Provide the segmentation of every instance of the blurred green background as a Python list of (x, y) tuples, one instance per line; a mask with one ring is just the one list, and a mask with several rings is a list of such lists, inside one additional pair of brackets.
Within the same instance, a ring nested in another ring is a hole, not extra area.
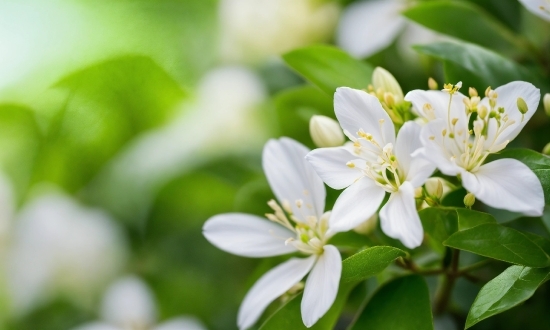
[[(272, 195), (261, 169), (261, 147), (270, 137), (290, 136), (313, 148), (308, 132), (308, 120), (315, 113), (334, 117), (331, 97), (309, 84), (284, 64), (279, 55), (296, 48), (320, 42), (345, 45), (342, 28), (348, 7), (376, 1), (280, 0), (148, 0), (0, 0), (0, 165), (4, 175), (0, 233), (1, 264), (0, 329), (68, 329), (101, 318), (100, 307), (103, 294), (110, 283), (125, 273), (142, 277), (154, 293), (160, 322), (179, 315), (192, 315), (210, 329), (235, 329), (238, 306), (253, 281), (281, 259), (253, 260), (230, 255), (209, 244), (201, 234), (201, 226), (211, 215), (233, 211), (263, 214)], [(429, 47), (412, 49), (411, 44), (453, 39), (481, 46), (532, 73), (543, 92), (549, 92), (550, 54), (550, 24), (529, 13), (515, 0), (457, 1), (474, 10), (460, 28), (431, 21), (424, 24), (440, 33), (428, 32), (399, 16), (399, 12), (419, 2), (389, 0), (399, 9), (378, 22), (380, 31), (390, 32), (384, 42), (368, 51), (357, 50), (355, 57), (384, 67), (394, 74), (405, 90), (426, 89), (430, 75), (441, 84), (455, 78), (482, 90), (487, 81), (516, 79), (515, 72), (497, 78), (464, 66), (460, 58), (456, 60)], [(473, 329), (548, 329), (549, 288), (544, 285), (534, 297), (518, 308), (476, 325)], [(48, 219), (79, 217), (90, 210), (97, 211), (114, 241), (94, 240), (85, 247), (70, 240), (95, 235), (87, 226), (64, 230), (48, 224)], [(453, 305), (453, 317), (437, 323), (440, 329), (458, 329), (482, 283), (459, 282)], [(540, 150), (550, 141), (550, 123), (541, 110), (513, 144)], [(352, 294), (343, 322), (352, 318), (364, 295), (374, 285), (369, 282)], [(548, 237), (549, 217), (534, 223), (517, 221), (517, 226), (530, 228)], [(35, 205), (48, 196), (61, 196), (70, 206), (60, 203)], [(497, 265), (479, 276), (486, 282), (505, 268)], [(74, 270), (83, 264), (98, 276), (85, 276)], [(330, 190), (327, 209), (331, 207), (338, 193)], [(35, 282), (28, 273), (49, 273)], [(368, 44), (369, 37), (353, 39)], [(410, 20), (423, 20), (409, 12)], [(502, 72), (511, 71), (503, 61)], [(65, 211), (76, 204), (79, 210)], [(275, 303), (264, 316), (276, 309)], [(64, 260), (60, 267), (54, 260)]]

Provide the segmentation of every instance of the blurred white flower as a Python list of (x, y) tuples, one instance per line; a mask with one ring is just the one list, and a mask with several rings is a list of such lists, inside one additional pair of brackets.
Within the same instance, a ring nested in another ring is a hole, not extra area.
[(266, 257), (298, 252), (306, 254), (308, 258), (292, 258), (264, 274), (249, 291), (240, 307), (237, 321), (240, 329), (247, 329), (255, 323), (269, 304), (296, 285), (309, 273), (304, 289), (301, 305), (302, 319), (306, 327), (311, 327), (326, 313), (333, 303), (337, 293), (341, 274), (341, 256), (336, 247), (326, 243), (335, 232), (330, 230), (329, 222), (330, 212), (324, 213), (326, 192), (322, 181), (304, 158), (309, 150), (298, 142), (287, 138), (272, 140), (265, 145), (262, 157), (264, 172), (272, 189), (280, 204), (273, 200), (267, 203), (275, 213), (265, 215), (271, 222), (257, 216), (239, 213), (230, 213), (217, 215), (207, 220), (203, 227), (203, 233), (210, 242), (222, 250), (241, 256), (252, 257)]
[(206, 328), (199, 321), (192, 317), (176, 317), (157, 325), (156, 324), (157, 314), (156, 305), (153, 294), (147, 285), (139, 278), (135, 276), (127, 276), (117, 280), (108, 289), (103, 298), (100, 314), (102, 321), (94, 322), (83, 325), (72, 330), (202, 330)]
[(278, 55), (298, 47), (317, 42), (323, 41), (330, 37), (337, 19), (339, 11), (338, 5), (333, 2), (324, 2), (313, 0), (221, 0), (219, 4), (219, 15), (221, 35), (221, 54), (223, 59), (229, 61), (252, 61), (261, 60), (274, 55)]
[(546, 20), (546, 21), (550, 21), (550, 0), (519, 0), (530, 12)]
[(415, 23), (409, 21), (401, 16), (401, 11), (406, 8), (406, 1), (402, 0), (375, 0), (371, 1), (363, 1), (355, 2), (346, 7), (342, 14), (337, 28), (336, 41), (337, 45), (352, 55), (358, 58), (365, 58), (385, 48), (391, 44), (403, 30), (402, 36), (398, 41), (399, 48), (402, 53), (408, 57), (413, 53), (410, 49), (410, 45), (421, 43), (427, 43), (435, 40), (437, 35), (433, 32)]
[(102, 211), (82, 206), (69, 197), (59, 194), (49, 194), (37, 198), (25, 206), (17, 217), (10, 237), (11, 242), (7, 255), (7, 285), (15, 313), (21, 315), (58, 294), (64, 295), (76, 302), (86, 304), (90, 303), (97, 291), (116, 275), (125, 262), (126, 258), (125, 240), (110, 217)]
[(126, 216), (136, 218), (144, 214), (156, 190), (171, 178), (196, 166), (209, 157), (227, 154), (238, 151), (259, 150), (269, 136), (269, 128), (260, 119), (259, 105), (267, 98), (267, 93), (261, 79), (250, 70), (239, 66), (227, 66), (214, 69), (204, 76), (198, 87), (195, 100), (183, 105), (181, 117), (164, 127), (144, 134), (136, 139), (107, 166), (103, 172), (98, 175), (90, 190), (97, 202)]

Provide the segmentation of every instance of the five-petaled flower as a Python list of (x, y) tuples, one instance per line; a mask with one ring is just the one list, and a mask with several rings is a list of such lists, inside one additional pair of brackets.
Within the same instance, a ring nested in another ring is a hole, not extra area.
[(270, 140), (263, 149), (263, 169), (270, 185), (279, 203), (273, 200), (268, 202), (274, 213), (265, 215), (270, 221), (257, 216), (239, 213), (232, 213), (217, 215), (209, 219), (203, 227), (203, 233), (210, 242), (222, 250), (241, 256), (252, 257), (266, 257), (298, 252), (309, 255), (305, 258), (292, 258), (269, 271), (256, 282), (245, 297), (238, 314), (238, 326), (242, 329), (252, 326), (271, 302), (294, 287), (309, 273), (305, 286), (301, 304), (302, 320), (308, 328), (326, 313), (334, 301), (338, 290), (342, 264), (339, 252), (335, 246), (326, 244), (333, 232), (329, 225), (330, 212), (323, 213), (325, 204), (326, 191), (322, 181), (304, 158), (310, 150), (292, 139), (282, 138), (278, 140)]
[(435, 164), (442, 173), (453, 176), (459, 175), (465, 188), (486, 204), (492, 207), (518, 212), (531, 216), (541, 216), (544, 206), (544, 198), (542, 186), (535, 174), (523, 163), (514, 159), (501, 159), (485, 163), (488, 156), (504, 149), (509, 142), (515, 138), (537, 109), (540, 97), (540, 90), (528, 82), (515, 81), (494, 89), (488, 88), (485, 93), (486, 97), (481, 100), (474, 89), (470, 89), (470, 98), (458, 92), (459, 86), (446, 85), (443, 91), (429, 91), (415, 90), (408, 93), (405, 99), (411, 102), (418, 113), (428, 121), (421, 131), (422, 148), (416, 152)]
[(424, 158), (411, 156), (421, 145), (419, 138), (421, 127), (413, 122), (407, 122), (401, 129), (396, 139), (394, 125), (377, 98), (363, 91), (345, 87), (337, 88), (334, 99), (335, 114), (344, 132), (353, 143), (343, 147), (317, 149), (308, 154), (307, 158), (325, 183), (335, 189), (345, 189), (336, 201), (330, 221), (331, 229), (341, 231), (352, 229), (373, 215), (382, 203), (386, 192), (390, 193), (390, 198), (380, 211), (381, 229), (389, 236), (398, 239), (407, 247), (414, 248), (421, 244), (423, 237), (423, 229), (416, 208), (414, 193), (415, 188), (421, 186), (436, 168)]

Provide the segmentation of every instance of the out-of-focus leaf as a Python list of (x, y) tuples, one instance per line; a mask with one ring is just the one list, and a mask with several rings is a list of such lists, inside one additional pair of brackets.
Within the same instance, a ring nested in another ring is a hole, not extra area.
[(275, 96), (275, 107), (277, 122), (279, 129), (279, 135), (290, 137), (306, 144), (311, 147), (314, 147), (313, 143), (309, 134), (309, 121), (311, 116), (320, 114), (334, 118), (332, 97), (324, 93), (314, 86), (300, 86), (281, 92)]
[(530, 168), (540, 180), (543, 188), (546, 204), (550, 204), (550, 157), (539, 153), (533, 150), (517, 148), (518, 149), (507, 149), (497, 154), (493, 154), (488, 157), (488, 162), (499, 159), (508, 158), (516, 159), (522, 162)]
[(28, 185), (36, 155), (39, 149), (41, 134), (31, 109), (21, 106), (8, 104), (0, 105), (0, 167), (10, 176), (18, 190), (23, 190)]
[[(512, 61), (496, 53), (479, 46), (473, 44), (462, 42), (447, 42), (438, 42), (426, 45), (418, 45), (413, 47), (419, 52), (440, 59), (446, 63), (446, 79), (450, 82), (455, 83), (462, 81), (463, 85), (475, 87), (479, 90), (484, 90), (488, 86), (497, 87), (512, 81), (519, 80), (524, 80), (538, 83), (539, 79), (524, 68)], [(451, 68), (459, 67), (466, 70), (467, 74), (461, 70), (447, 70), (447, 65)], [(468, 81), (468, 75), (472, 77), (472, 80)]]
[(489, 317), (503, 312), (514, 307), (530, 298), (539, 286), (547, 280), (550, 272), (549, 268), (532, 268), (514, 265), (509, 267), (502, 273), (486, 284), (480, 291), (471, 307), (467, 317), (465, 328), (468, 328), (481, 321)]
[(399, 278), (392, 281), (383, 286), (372, 298), (361, 313), (356, 322), (351, 329), (388, 330), (386, 329), (399, 330), (433, 330), (433, 324), (428, 287), (423, 278), (417, 275), (412, 275)]
[(342, 278), (342, 282), (355, 282), (360, 281), (377, 274), (384, 270), (386, 267), (399, 257), (405, 257), (407, 253), (399, 249), (388, 246), (375, 246), (359, 252), (343, 261)]
[(515, 34), (504, 25), (487, 13), (480, 7), (472, 3), (464, 2), (435, 0), (437, 1), (420, 2), (415, 6), (410, 8), (403, 12), (406, 17), (435, 31), (490, 48), (498, 50), (516, 50), (522, 45)]
[(546, 243), (546, 239), (530, 234), (521, 232), (511, 228), (496, 224), (487, 223), (463, 231), (459, 231), (449, 237), (443, 244), (450, 247), (467, 251), (488, 257), (520, 265), (532, 267), (546, 267), (550, 266), (550, 250), (546, 247), (550, 242)]
[(341, 284), (335, 301), (332, 306), (322, 318), (315, 324), (312, 327), (308, 328), (303, 324), (300, 305), (301, 303), (302, 293), (293, 298), (268, 318), (260, 328), (260, 330), (296, 329), (307, 329), (322, 330), (333, 329), (340, 315), (341, 311), (345, 305), (347, 298), (350, 292), (357, 283), (348, 283), (344, 284)]
[(315, 45), (291, 51), (283, 56), (284, 61), (292, 68), (311, 82), (327, 93), (332, 97), (337, 87), (345, 86), (360, 89), (366, 89), (371, 82), (371, 78), (373, 70), (372, 66), (364, 62), (358, 61), (340, 49), (331, 46), (321, 45)]
[(74, 191), (88, 182), (99, 169), (110, 158), (128, 141), (139, 133), (162, 124), (172, 117), (178, 105), (185, 95), (176, 82), (161, 68), (148, 58), (137, 56), (128, 56), (100, 63), (70, 75), (57, 84), (56, 88), (66, 91), (67, 97), (50, 124), (46, 139), (35, 174), (35, 181), (46, 180), (56, 182), (70, 191)]

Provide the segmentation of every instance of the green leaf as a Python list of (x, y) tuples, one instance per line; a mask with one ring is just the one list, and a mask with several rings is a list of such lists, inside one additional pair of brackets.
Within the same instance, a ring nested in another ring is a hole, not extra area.
[[(488, 86), (498, 87), (499, 86), (515, 80), (523, 80), (537, 82), (539, 79), (528, 71), (523, 67), (508, 59), (496, 53), (479, 46), (473, 44), (462, 42), (452, 42), (446, 41), (423, 45), (414, 46), (414, 49), (423, 54), (431, 56), (444, 61), (445, 65), (447, 82), (455, 83), (462, 80), (464, 86), (471, 86), (475, 87), (479, 90), (484, 90)], [(473, 78), (469, 81), (468, 76)], [(449, 68), (455, 68), (450, 71)]]
[(423, 278), (417, 275), (412, 275), (395, 279), (385, 285), (378, 291), (375, 294), (366, 306), (351, 329), (388, 330), (433, 330), (433, 324), (429, 294), (428, 288)]
[(266, 320), (260, 328), (261, 330), (297, 329), (307, 329), (322, 330), (333, 329), (347, 300), (348, 295), (357, 283), (349, 283), (340, 285), (336, 299), (332, 306), (320, 320), (310, 328), (305, 327), (302, 321), (300, 304), (302, 299), (302, 293), (293, 298), (279, 309)]
[(481, 321), (489, 317), (503, 312), (514, 307), (530, 298), (539, 286), (547, 280), (550, 270), (546, 268), (532, 268), (514, 265), (509, 267), (505, 271), (483, 286), (472, 305), (468, 314), (465, 328), (468, 328)]
[(382, 271), (397, 258), (406, 256), (406, 252), (394, 247), (386, 246), (375, 246), (357, 253), (343, 261), (342, 278), (342, 282), (355, 282), (363, 280), (371, 276), (374, 276)]
[(509, 51), (523, 46), (516, 35), (509, 29), (478, 6), (472, 3), (452, 1), (439, 1), (420, 2), (415, 6), (403, 12), (406, 17), (433, 30), (467, 41), (495, 49)]
[(450, 236), (443, 244), (450, 247), (467, 251), (488, 257), (520, 265), (532, 267), (546, 267), (550, 266), (550, 251), (546, 250), (546, 240), (538, 236), (521, 232), (511, 228), (496, 224), (487, 223), (463, 231), (459, 231)]
[(53, 181), (69, 191), (75, 191), (87, 183), (111, 157), (115, 154), (131, 139), (143, 131), (162, 125), (172, 118), (179, 104), (185, 95), (177, 83), (160, 67), (149, 58), (138, 56), (126, 56), (94, 65), (72, 74), (60, 81), (55, 87), (57, 92), (61, 91), (64, 97), (57, 107), (57, 111), (52, 117), (36, 171), (34, 181)]
[(488, 223), (496, 223), (496, 221), (490, 214), (462, 208), (436, 207), (430, 207), (420, 211), (419, 214), (424, 230), (432, 240), (433, 240), (437, 243), (434, 247), (442, 247), (441, 243), (444, 241), (457, 231), (463, 230), (483, 224)]
[(508, 158), (516, 159), (522, 162), (530, 168), (540, 180), (543, 188), (546, 204), (550, 204), (550, 157), (529, 149), (515, 148), (513, 149), (507, 149), (497, 154), (493, 154), (488, 157), (487, 162), (499, 159)]
[(292, 68), (309, 81), (314, 84), (332, 97), (337, 87), (345, 86), (360, 89), (366, 89), (371, 82), (373, 68), (368, 64), (355, 59), (340, 49), (331, 46), (323, 45), (315, 45), (291, 51), (283, 56), (283, 60)]

